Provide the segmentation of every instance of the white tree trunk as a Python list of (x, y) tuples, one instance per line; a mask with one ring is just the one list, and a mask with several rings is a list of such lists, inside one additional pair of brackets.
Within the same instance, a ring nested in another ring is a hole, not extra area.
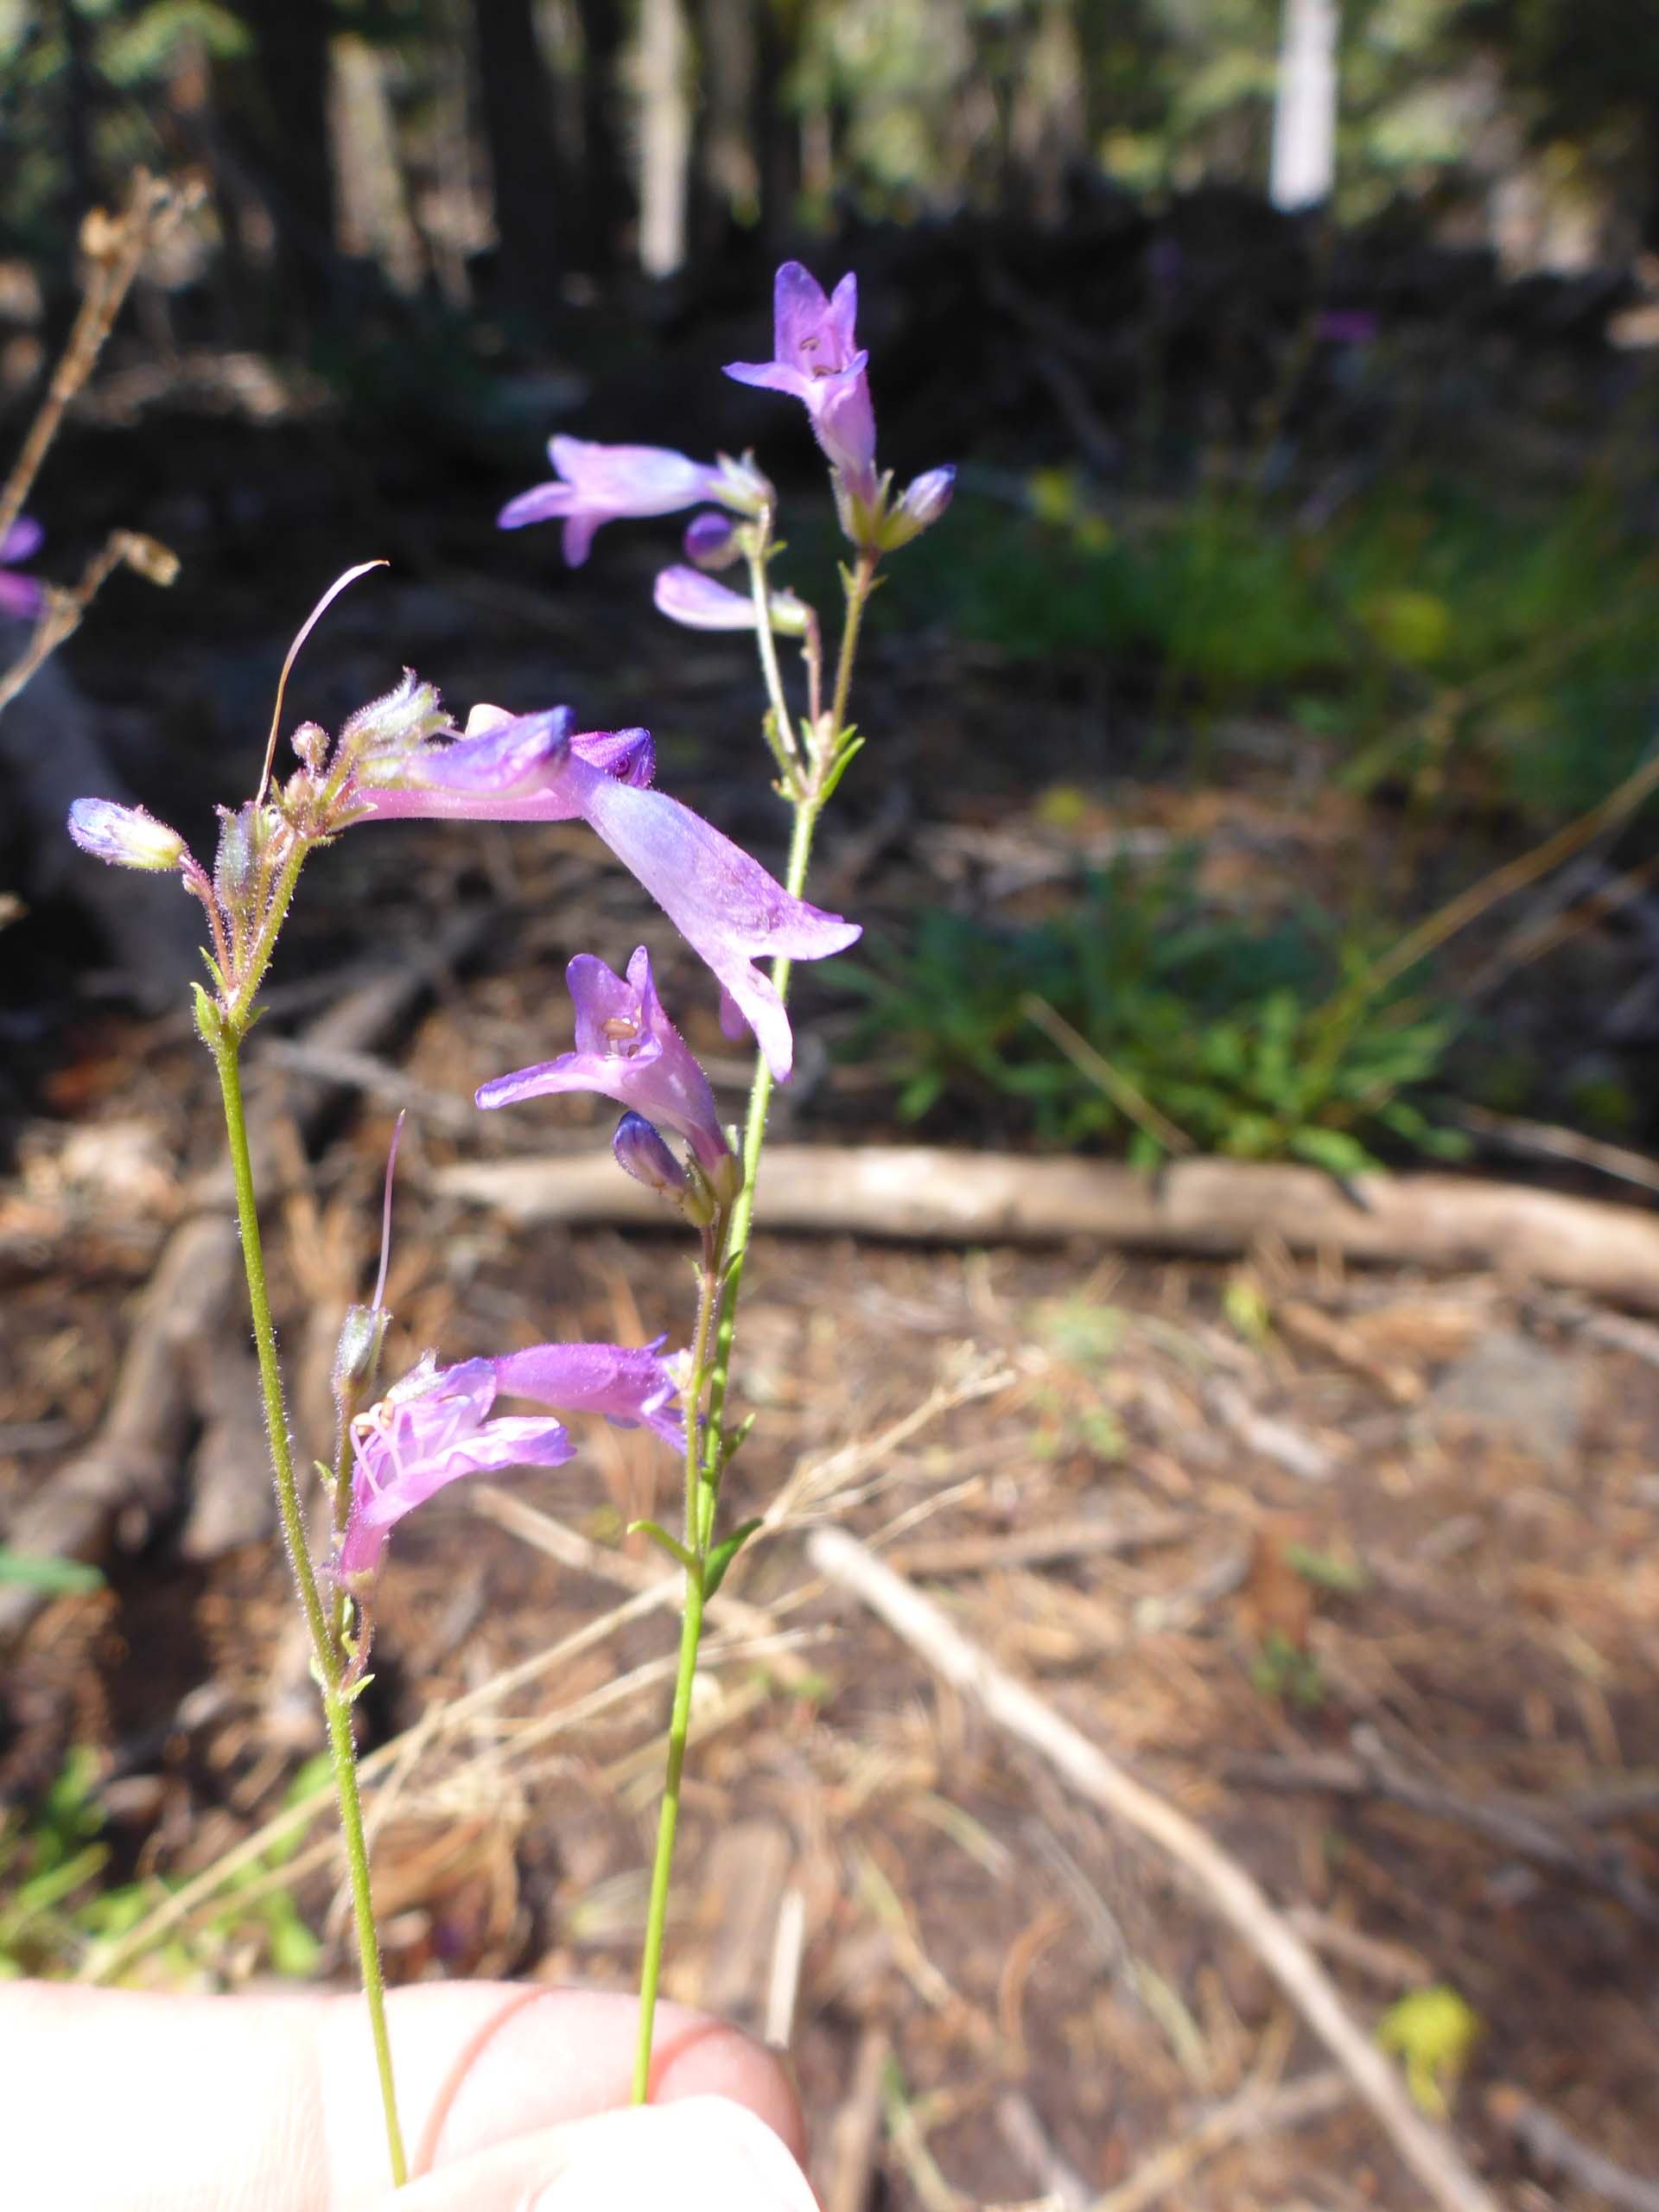
[(641, 0), (636, 75), (640, 105), (639, 257), (643, 270), (653, 277), (670, 276), (683, 264), (686, 251), (689, 168), (691, 141), (691, 114), (686, 84), (689, 39), (680, 0)]
[(1288, 211), (1320, 204), (1330, 199), (1334, 182), (1338, 86), (1337, 52), (1338, 0), (1284, 0), (1271, 160), (1270, 195), (1274, 207)]

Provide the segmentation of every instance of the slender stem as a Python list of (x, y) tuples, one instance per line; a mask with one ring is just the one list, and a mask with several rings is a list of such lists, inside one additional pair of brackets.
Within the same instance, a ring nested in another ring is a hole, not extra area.
[(242, 1250), (250, 1296), (259, 1375), (282, 1525), (317, 1663), (326, 1683), (338, 1669), (308, 1544), (289, 1436), (267, 1284), (239, 1068), (239, 1037), (224, 1028), (211, 1043), (219, 1079), (234, 1180)]
[(221, 1019), (207, 1038), (219, 1075), (230, 1148), (242, 1248), (252, 1313), (257, 1361), (281, 1521), (310, 1637), (321, 1689), (352, 1893), (362, 1979), (375, 2044), (394, 2187), (407, 2179), (407, 2164), (397, 2108), (385, 2011), (385, 1991), (375, 1926), (350, 1717), (350, 1697), (343, 1692), (341, 1655), (326, 1618), (307, 1540), (289, 1431), (265, 1270), (239, 1068), (240, 1032)]
[(773, 514), (770, 507), (765, 509), (750, 537), (747, 556), (756, 617), (757, 645), (777, 734), (774, 752), (785, 772), (799, 765), (799, 752), (784, 688), (770, 615), (768, 561)]
[(696, 1329), (684, 1397), (686, 1422), (684, 1541), (693, 1562), (686, 1570), (681, 1644), (670, 1724), (667, 1762), (649, 1900), (641, 1973), (638, 2037), (632, 2101), (642, 2105), (648, 2098), (657, 1996), (660, 1975), (679, 1803), (703, 1611), (707, 1551), (701, 1495), (702, 1454), (698, 1425), (714, 1317), (721, 1294), (718, 1242), (711, 1240), (704, 1252)]
[[(757, 1054), (743, 1141), (743, 1184), (734, 1206), (727, 1243), (724, 1281), (712, 1372), (706, 1436), (707, 1471), (702, 1487), (701, 1536), (705, 1546), (711, 1536), (724, 1455), (723, 1419), (728, 1395), (737, 1306), (752, 1230), (757, 1179), (773, 1084), (771, 1071), (763, 1055)], [(800, 801), (796, 806), (785, 887), (798, 898), (805, 881), (819, 808), (815, 801)], [(792, 963), (781, 956), (772, 963), (772, 977), (781, 1000), (786, 1001)]]
[(843, 731), (863, 612), (873, 588), (879, 555), (865, 550), (860, 553), (847, 590), (847, 607), (840, 645), (830, 715), (831, 736), (838, 741)]
[[(763, 1055), (757, 1054), (743, 1143), (743, 1181), (725, 1231), (704, 1254), (697, 1317), (685, 1397), (687, 1421), (684, 1543), (689, 1553), (679, 1660), (671, 1717), (665, 1778), (649, 1901), (642, 1969), (633, 2101), (643, 2104), (648, 2098), (654, 2020), (691, 1705), (725, 1447), (723, 1428), (738, 1299), (752, 1228), (756, 1183), (772, 1089), (772, 1072)], [(873, 583), (876, 556), (864, 554), (849, 580), (847, 615), (840, 647), (832, 716), (826, 734), (817, 723), (817, 654), (811, 654), (813, 789), (792, 789), (793, 823), (785, 887), (798, 899), (805, 882), (822, 800), (817, 790), (835, 762), (843, 725), (861, 611)], [(780, 741), (786, 739), (791, 759), (797, 759), (766, 607), (766, 552), (772, 522), (769, 512), (762, 518), (750, 556), (761, 658)], [(781, 955), (772, 963), (772, 979), (781, 1001), (786, 999), (792, 963)], [(707, 1382), (709, 1413), (701, 1435), (697, 1420)]]
[(369, 2011), (393, 2186), (400, 2189), (408, 2179), (408, 2167), (398, 2113), (385, 2007), (385, 1993), (370, 1879), (368, 1849), (363, 1820), (351, 1718), (352, 1698), (335, 1683), (325, 1688), (324, 1700), (342, 1835), (348, 1866), (362, 1986)]

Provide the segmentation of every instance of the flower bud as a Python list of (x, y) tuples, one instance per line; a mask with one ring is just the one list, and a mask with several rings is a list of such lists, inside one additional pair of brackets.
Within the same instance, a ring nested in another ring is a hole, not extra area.
[(613, 1154), (625, 1171), (646, 1186), (678, 1205), (687, 1193), (689, 1180), (685, 1168), (671, 1150), (656, 1128), (640, 1114), (631, 1111), (624, 1113), (613, 1140)]
[(755, 517), (776, 505), (777, 492), (747, 453), (740, 461), (721, 453), (715, 457), (721, 484), (715, 495), (735, 513)]
[(82, 849), (111, 864), (143, 870), (168, 870), (182, 861), (187, 850), (182, 836), (142, 809), (97, 798), (82, 798), (73, 803), (67, 818), (69, 835)]
[(877, 541), (880, 550), (889, 551), (907, 543), (942, 517), (952, 500), (957, 470), (953, 465), (945, 465), (927, 472), (913, 480), (880, 522)]
[(729, 567), (741, 557), (742, 547), (738, 527), (729, 514), (715, 510), (707, 510), (695, 516), (686, 527), (683, 542), (686, 557), (699, 569), (712, 571)]
[(343, 1415), (356, 1406), (372, 1383), (389, 1316), (384, 1308), (354, 1305), (348, 1308), (337, 1344), (331, 1377), (334, 1401)]
[(220, 808), (220, 836), (213, 869), (214, 887), (220, 902), (228, 912), (239, 911), (251, 889), (253, 881), (258, 826), (251, 803), (235, 812)]

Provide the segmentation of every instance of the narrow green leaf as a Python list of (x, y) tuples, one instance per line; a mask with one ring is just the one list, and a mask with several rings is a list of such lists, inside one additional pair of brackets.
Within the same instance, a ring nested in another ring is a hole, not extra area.
[(655, 1542), (688, 1573), (693, 1572), (696, 1565), (696, 1558), (684, 1544), (652, 1520), (640, 1519), (627, 1523), (627, 1534), (643, 1533)]
[(706, 1567), (704, 1592), (705, 1599), (712, 1599), (718, 1590), (733, 1560), (747, 1540), (765, 1524), (756, 1517), (744, 1523), (710, 1551)]
[(51, 1595), (80, 1593), (103, 1586), (105, 1578), (99, 1570), (91, 1564), (70, 1559), (22, 1554), (0, 1548), (0, 1584), (10, 1583), (30, 1587)]

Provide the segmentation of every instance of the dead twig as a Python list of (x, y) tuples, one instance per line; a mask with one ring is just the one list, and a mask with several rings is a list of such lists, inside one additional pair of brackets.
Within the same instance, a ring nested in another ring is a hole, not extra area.
[(1227, 1779), (1243, 1785), (1285, 1790), (1314, 1789), (1355, 1799), (1380, 1798), (1468, 1830), (1521, 1859), (1613, 1897), (1644, 1923), (1659, 1919), (1659, 1901), (1616, 1848), (1599, 1847), (1592, 1838), (1573, 1839), (1545, 1811), (1498, 1796), (1472, 1798), (1407, 1766), (1390, 1751), (1376, 1729), (1363, 1725), (1351, 1732), (1353, 1757), (1329, 1753), (1300, 1759), (1246, 1759), (1230, 1764)]
[(1624, 2212), (1659, 2212), (1659, 2181), (1630, 2172), (1578, 2139), (1560, 2120), (1512, 2084), (1497, 2084), (1488, 2092), (1485, 2102), (1489, 2114), (1544, 2171), (1560, 2175)]
[(1328, 2117), (1352, 2098), (1353, 2085), (1343, 2070), (1324, 2069), (1285, 2084), (1251, 2083), (1204, 2116), (1189, 2133), (1162, 2146), (1126, 2181), (1094, 2200), (1090, 2212), (1142, 2212), (1181, 2183), (1196, 2168), (1238, 2140), (1308, 2124)]
[(1005, 1672), (951, 1624), (938, 1608), (842, 1530), (824, 1527), (808, 1538), (808, 1554), (816, 1568), (866, 1604), (945, 1679), (978, 1700), (993, 1720), (1048, 1761), (1068, 1783), (1098, 1808), (1157, 1845), (1260, 1958), (1370, 2108), (1404, 2162), (1445, 2212), (1498, 2212), (1494, 2199), (1466, 2164), (1450, 2135), (1414, 2107), (1396, 2070), (1351, 2016), (1324, 1967), (1248, 1872), (1195, 1823), (1128, 1773), (1029, 1688)]

